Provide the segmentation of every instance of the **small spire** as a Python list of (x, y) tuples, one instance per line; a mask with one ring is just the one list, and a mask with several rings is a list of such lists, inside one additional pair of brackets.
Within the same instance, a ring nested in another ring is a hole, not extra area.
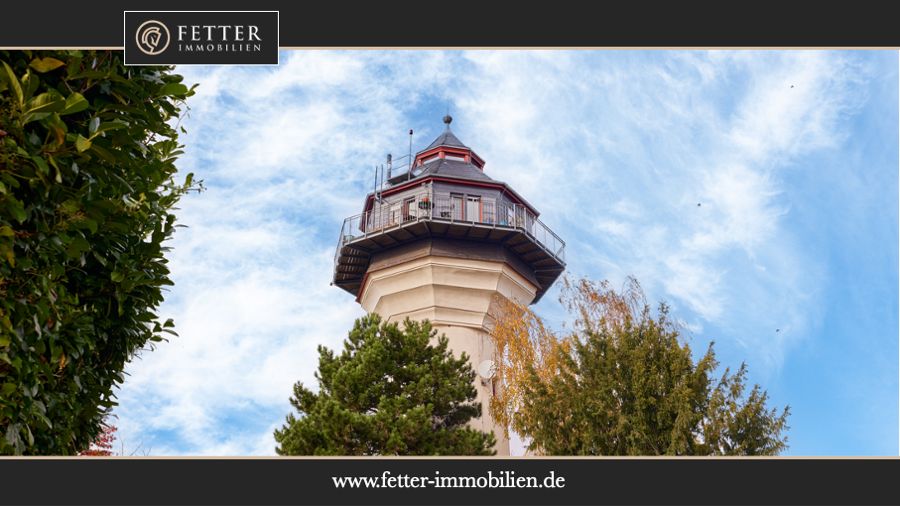
[(443, 117), (443, 121), (446, 125), (446, 127), (449, 131), (450, 126), (450, 122), (451, 124), (453, 118), (448, 114)]

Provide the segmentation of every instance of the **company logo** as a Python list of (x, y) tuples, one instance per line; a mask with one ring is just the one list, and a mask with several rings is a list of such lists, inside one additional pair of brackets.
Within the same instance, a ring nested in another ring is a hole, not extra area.
[(155, 65), (214, 64), (267, 65), (278, 64), (279, 29), (277, 11), (124, 11), (125, 65)]
[(153, 56), (161, 53), (167, 49), (171, 37), (168, 29), (162, 22), (155, 20), (148, 20), (141, 24), (136, 31), (135, 38), (138, 49), (145, 54)]

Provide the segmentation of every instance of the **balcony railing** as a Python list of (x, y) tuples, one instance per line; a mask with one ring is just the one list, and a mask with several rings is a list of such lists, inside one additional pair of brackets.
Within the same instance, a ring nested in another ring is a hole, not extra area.
[(376, 203), (372, 210), (346, 218), (343, 223), (335, 257), (336, 265), (342, 247), (357, 240), (377, 235), (424, 220), (522, 231), (530, 237), (550, 255), (564, 264), (565, 243), (526, 207), (503, 199), (489, 201), (481, 200), (469, 200), (465, 197), (454, 197), (446, 195), (433, 196), (426, 191), (407, 197), (401, 201)]

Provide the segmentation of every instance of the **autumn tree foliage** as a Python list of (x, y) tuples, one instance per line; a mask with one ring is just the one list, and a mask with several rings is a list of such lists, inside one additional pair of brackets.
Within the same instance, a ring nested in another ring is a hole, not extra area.
[(745, 363), (733, 373), (728, 369), (716, 377), (717, 362), (711, 342), (702, 358), (695, 361), (678, 325), (663, 302), (653, 314), (637, 281), (630, 277), (622, 291), (611, 290), (609, 282), (565, 281), (561, 301), (574, 320), (571, 330), (563, 335), (553, 331), (531, 309), (505, 300), (499, 303), (492, 334), (497, 350), (497, 377), (503, 387), (491, 401), (491, 412), (496, 420), (529, 439), (532, 452), (554, 455), (775, 455), (786, 449), (789, 407), (779, 411), (767, 408), (768, 394), (756, 384), (747, 392)]
[(493, 453), (494, 436), (467, 426), (468, 421), (481, 416), (481, 405), (476, 401), (475, 374), (465, 354), (456, 359), (449, 349), (447, 338), (433, 330), (429, 322), (406, 320), (402, 325), (383, 323), (379, 315), (371, 314), (356, 321), (345, 342), (343, 350), (339, 355), (324, 347), (319, 346), (318, 392), (313, 392), (300, 383), (295, 385), (291, 402), (300, 416), (288, 415), (286, 424), (274, 433), (279, 455), (489, 455)]
[(79, 456), (113, 456), (114, 454), (113, 448), (116, 437), (117, 428), (113, 425), (109, 425), (104, 423), (101, 432), (91, 443), (88, 449), (78, 453)]
[(179, 177), (175, 163), (181, 153), (177, 125), (186, 98), (194, 93), (170, 67), (125, 67), (121, 51), (0, 51), (0, 454), (73, 455), (86, 449), (102, 429), (102, 419), (115, 405), (114, 388), (124, 380), (124, 366), (135, 354), (172, 333), (173, 321), (160, 321), (156, 310), (170, 281), (165, 242), (176, 230), (174, 207), (185, 192), (197, 187), (190, 174)]

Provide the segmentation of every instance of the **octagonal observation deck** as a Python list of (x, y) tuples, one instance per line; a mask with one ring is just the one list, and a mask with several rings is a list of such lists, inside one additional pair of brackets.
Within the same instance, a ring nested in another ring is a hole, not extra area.
[(335, 253), (333, 284), (358, 297), (372, 262), (379, 263), (379, 257), (429, 254), (503, 261), (537, 287), (535, 303), (565, 270), (565, 242), (539, 219), (537, 211), (507, 185), (483, 174), (484, 161), (456, 138), (449, 130), (450, 116), (444, 119), (447, 130), (426, 148), (416, 154), (407, 172), (387, 178), (387, 185), (367, 195), (364, 212), (344, 219)]

